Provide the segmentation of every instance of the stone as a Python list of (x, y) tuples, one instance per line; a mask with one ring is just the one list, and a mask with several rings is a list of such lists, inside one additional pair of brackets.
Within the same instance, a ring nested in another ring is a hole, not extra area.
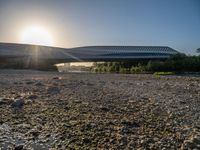
[(18, 146), (14, 146), (13, 150), (23, 150), (24, 148), (24, 146), (22, 145), (16, 145)]
[(88, 138), (82, 138), (83, 143), (87, 144), (91, 142), (92, 141)]
[(32, 99), (30, 100), (34, 99), (37, 99), (39, 97), (36, 95), (31, 95), (27, 97), (29, 98), (27, 99)]
[(15, 99), (13, 103), (11, 103), (11, 107), (14, 108), (21, 109), (24, 105), (24, 100), (22, 99)]
[(0, 105), (3, 105), (8, 103), (4, 100), (5, 99), (0, 98)]
[(107, 107), (101, 105), (99, 108), (103, 111), (108, 111), (111, 110)]
[(40, 133), (41, 132), (35, 129), (31, 129), (29, 132), (29, 135), (32, 135), (34, 137), (38, 137)]
[(12, 100), (10, 99), (4, 98), (0, 98), (0, 105), (2, 105), (11, 104), (12, 102)]
[(53, 77), (53, 80), (59, 80), (61, 78), (59, 77)]
[(81, 100), (74, 100), (74, 103), (81, 103)]
[(137, 128), (141, 126), (138, 124), (139, 123), (129, 121), (122, 121), (121, 123), (126, 126), (132, 128)]
[(27, 81), (26, 84), (29, 85), (35, 83), (32, 81)]
[(126, 127), (122, 127), (121, 130), (121, 134), (126, 134), (130, 132), (129, 130), (130, 129)]
[(60, 93), (60, 89), (57, 87), (48, 87), (47, 89), (47, 93), (50, 94), (59, 94)]
[(34, 85), (36, 86), (43, 86), (43, 83), (39, 82)]

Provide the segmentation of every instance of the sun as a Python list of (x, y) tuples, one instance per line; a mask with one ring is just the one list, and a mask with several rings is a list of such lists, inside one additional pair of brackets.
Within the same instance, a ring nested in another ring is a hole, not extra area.
[(50, 34), (46, 28), (39, 26), (30, 26), (32, 27), (25, 28), (22, 33), (21, 38), (21, 42), (27, 44), (42, 45), (49, 46), (53, 46), (54, 42), (53, 44), (53, 39), (51, 34)]

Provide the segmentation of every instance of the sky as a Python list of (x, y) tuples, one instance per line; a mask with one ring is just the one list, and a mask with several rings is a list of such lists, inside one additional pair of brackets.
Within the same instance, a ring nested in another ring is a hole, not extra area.
[(42, 27), (43, 31), (39, 30), (37, 32), (46, 32), (42, 35), (37, 35), (39, 40), (46, 40), (51, 38), (52, 42), (52, 46), (68, 48), (81, 46), (104, 45), (116, 45), (147, 46), (168, 46), (184, 53), (195, 55), (195, 50), (200, 47), (200, 0), (0, 0), (0, 42), (25, 43), (33, 35), (31, 27), (38, 26)]

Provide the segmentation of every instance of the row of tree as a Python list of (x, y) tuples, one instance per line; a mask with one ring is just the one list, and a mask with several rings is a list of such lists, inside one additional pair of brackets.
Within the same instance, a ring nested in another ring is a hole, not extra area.
[(114, 62), (96, 63), (92, 69), (95, 72), (106, 72), (125, 73), (137, 73), (156, 72), (181, 72), (200, 72), (200, 56), (188, 56), (184, 54), (176, 54), (178, 55), (174, 55), (170, 58), (166, 60), (144, 60), (132, 61)]

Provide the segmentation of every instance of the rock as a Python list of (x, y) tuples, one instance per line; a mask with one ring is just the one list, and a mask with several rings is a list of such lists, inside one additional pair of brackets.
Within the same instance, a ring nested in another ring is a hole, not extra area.
[(87, 106), (90, 104), (87, 102), (82, 102), (82, 105)]
[(59, 94), (60, 93), (60, 89), (57, 87), (48, 87), (47, 89), (47, 93), (50, 94)]
[(11, 103), (11, 107), (14, 108), (21, 109), (24, 105), (24, 100), (22, 99), (15, 99), (13, 103)]
[(180, 101), (180, 104), (186, 104), (188, 102), (184, 101)]
[(92, 141), (88, 138), (82, 138), (83, 143), (86, 144), (90, 143)]
[(126, 121), (122, 121), (121, 123), (126, 126), (130, 128), (137, 128), (141, 126), (137, 123), (135, 122)]
[(101, 105), (99, 108), (103, 111), (108, 111), (111, 110), (107, 107)]
[(30, 99), (29, 99), (25, 101), (25, 105), (33, 104), (31, 103), (34, 102)]
[(153, 139), (154, 142), (159, 141), (159, 138), (156, 137), (154, 138)]
[(82, 100), (74, 100), (74, 103), (78, 103), (77, 104), (82, 102), (80, 101)]
[(32, 81), (27, 81), (26, 84), (29, 85), (35, 83)]
[(36, 86), (42, 86), (44, 85), (40, 82), (39, 82), (34, 85)]
[(200, 125), (195, 125), (194, 128), (199, 129), (200, 129)]
[(122, 127), (121, 130), (121, 134), (126, 134), (130, 132), (129, 130), (130, 129), (126, 127)]
[(95, 84), (90, 83), (87, 83), (87, 86), (93, 86)]
[(149, 100), (151, 98), (145, 97), (141, 97), (141, 100)]
[(27, 97), (29, 98), (27, 99), (32, 99), (30, 100), (34, 99), (37, 99), (39, 97), (36, 95), (31, 95)]
[(129, 100), (128, 103), (134, 103), (136, 101), (132, 100)]
[(13, 150), (23, 150), (24, 148), (24, 146), (22, 145), (16, 145), (18, 146), (14, 146)]
[(38, 137), (40, 133), (41, 132), (36, 129), (31, 129), (28, 133), (28, 135), (30, 135), (34, 137)]
[(4, 100), (5, 99), (0, 98), (0, 105), (3, 105), (8, 103)]
[(61, 78), (57, 77), (53, 77), (53, 80), (59, 80)]
[(2, 105), (11, 104), (12, 102), (12, 100), (10, 99), (4, 98), (0, 98), (0, 105)]

